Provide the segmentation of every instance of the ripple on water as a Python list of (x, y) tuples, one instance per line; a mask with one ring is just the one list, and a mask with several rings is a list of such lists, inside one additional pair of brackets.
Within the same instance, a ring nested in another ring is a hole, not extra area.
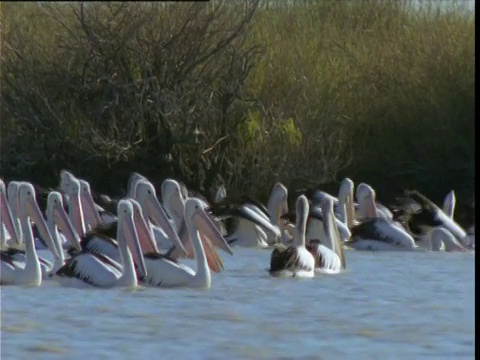
[(28, 346), (25, 348), (28, 352), (39, 353), (65, 354), (69, 352), (69, 348), (61, 347), (49, 344), (36, 344), (34, 345)]

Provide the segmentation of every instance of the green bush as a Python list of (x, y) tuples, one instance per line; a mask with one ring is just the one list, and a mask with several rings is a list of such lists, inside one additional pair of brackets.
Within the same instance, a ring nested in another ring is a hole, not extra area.
[(169, 176), (177, 177), (196, 189), (210, 193), (222, 182), (232, 192), (252, 192), (262, 198), (276, 180), (296, 189), (321, 185), (336, 192), (336, 180), (347, 175), (356, 181), (367, 181), (377, 188), (380, 197), (406, 187), (414, 187), (438, 200), (453, 187), (465, 197), (474, 193), (474, 15), (455, 10), (438, 12), (433, 6), (415, 10), (405, 1), (346, 1), (326, 0), (294, 2), (238, 2), (216, 1), (209, 3), (2, 3), (1, 114), (1, 164), (3, 177), (29, 179), (44, 185), (56, 185), (61, 167), (92, 181), (95, 189), (116, 194), (124, 188), (129, 172), (137, 171), (157, 181)]

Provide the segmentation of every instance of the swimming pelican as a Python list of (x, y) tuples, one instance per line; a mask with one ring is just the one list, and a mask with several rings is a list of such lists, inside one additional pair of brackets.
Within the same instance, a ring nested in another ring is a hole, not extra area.
[[(426, 238), (422, 242), (427, 244), (423, 244), (423, 247), (429, 250), (434, 251), (442, 251), (453, 252), (457, 251), (464, 252), (470, 250), (465, 247), (446, 229), (442, 227), (433, 227), (424, 237)], [(417, 245), (419, 242), (417, 239)]]
[(340, 272), (346, 268), (346, 264), (343, 246), (343, 242), (340, 236), (334, 214), (334, 203), (331, 198), (325, 197), (322, 202), (323, 223), (323, 231), (320, 236), (324, 235), (324, 239), (314, 240), (310, 241), (306, 248), (312, 253), (315, 259), (315, 272), (324, 273), (335, 274)]
[[(311, 195), (312, 206), (320, 208), (324, 198), (327, 197), (334, 202), (334, 214), (338, 220), (337, 223), (342, 234), (342, 223), (344, 224), (344, 228), (348, 231), (354, 224), (355, 215), (354, 210), (359, 205), (353, 203), (354, 184), (352, 180), (347, 177), (342, 180), (339, 190), (337, 198), (325, 192), (320, 190), (308, 191)], [(346, 239), (346, 233), (342, 236)]]
[(81, 252), (69, 259), (53, 276), (62, 286), (72, 286), (79, 287), (90, 286), (108, 288), (117, 286), (124, 287), (136, 287), (138, 283), (134, 262), (135, 261), (140, 278), (144, 278), (147, 274), (145, 263), (142, 255), (134, 217), (134, 212), (132, 203), (128, 200), (121, 200), (118, 205), (117, 212), (118, 221), (117, 228), (117, 236), (121, 257), (121, 265), (106, 256), (96, 254)]
[[(172, 220), (175, 228), (187, 252), (187, 258), (194, 258), (193, 245), (191, 241), (184, 217), (185, 215), (185, 198), (180, 184), (176, 181), (172, 179), (166, 179), (162, 184), (162, 197), (166, 211)], [(234, 255), (231, 249), (225, 241), (219, 241), (217, 237), (210, 239), (201, 233), (200, 236), (204, 246), (208, 264), (211, 270), (219, 273), (223, 267), (223, 263), (217, 252), (216, 247), (231, 255)], [(182, 256), (180, 249), (173, 245), (165, 255), (173, 259), (177, 259)], [(210, 206), (202, 199), (195, 198), (206, 211)]]
[(84, 215), (84, 211), (80, 195), (80, 189), (81, 185), (77, 178), (72, 174), (65, 170), (60, 171), (61, 176), (60, 187), (63, 192), (68, 196), (68, 214), (71, 222), (74, 227), (75, 231), (79, 234), (80, 237), (84, 237), (86, 233), (87, 229), (85, 222)]
[[(406, 228), (413, 234), (417, 236), (425, 235), (431, 228), (440, 226), (446, 229), (458, 240), (466, 247), (471, 247), (469, 236), (463, 228), (432, 201), (418, 191), (415, 190), (411, 191), (406, 191), (404, 197), (399, 199), (403, 205), (405, 224)], [(452, 216), (453, 214), (453, 205), (452, 207)], [(452, 197), (450, 197), (450, 201), (452, 201)]]
[(446, 215), (453, 219), (454, 211), (455, 210), (456, 198), (454, 190), (451, 190), (446, 196), (444, 200), (443, 206), (443, 210)]
[[(317, 191), (315, 195), (315, 200), (310, 207), (307, 222), (306, 238), (308, 243), (312, 240), (318, 239), (319, 235), (323, 233), (323, 221), (324, 217), (321, 205), (325, 199), (328, 199), (334, 203), (336, 199), (327, 193), (319, 191)], [(343, 243), (347, 241), (351, 238), (351, 233), (346, 223), (345, 223), (336, 216), (334, 218)], [(296, 215), (295, 213), (289, 213), (282, 216), (282, 218), (287, 219), (292, 222), (295, 221)], [(337, 208), (342, 207), (346, 207), (344, 203), (338, 203)]]
[(278, 183), (273, 188), (269, 201), (270, 211), (260, 203), (249, 197), (243, 196), (239, 200), (226, 198), (218, 204), (214, 204), (211, 208), (212, 213), (216, 216), (226, 220), (226, 240), (231, 245), (237, 245), (247, 247), (267, 248), (269, 246), (267, 240), (267, 234), (273, 234), (276, 238), (281, 236), (280, 226), (272, 224), (272, 220), (278, 223), (278, 217), (288, 210), (287, 203), (287, 190), (282, 184)]
[(31, 224), (31, 220), (34, 221), (40, 233), (47, 243), (52, 245), (52, 251), (55, 258), (60, 257), (58, 253), (50, 233), (36, 201), (34, 186), (30, 183), (22, 182), (19, 186), (18, 190), (20, 207), (20, 218), (25, 246), (25, 262), (24, 266), (19, 266), (11, 257), (2, 255), (1, 260), (0, 282), (2, 285), (9, 284), (40, 286), (42, 281), (42, 271), (35, 247)]
[[(53, 238), (59, 257), (54, 259), (54, 263), (49, 273), (55, 273), (59, 268), (63, 266), (65, 262), (65, 258), (63, 250), (64, 240), (69, 243), (70, 247), (78, 251), (81, 251), (80, 239), (78, 234), (73, 227), (65, 211), (62, 196), (58, 191), (51, 191), (48, 196), (47, 201), (47, 225)], [(60, 236), (59, 229), (65, 237)], [(46, 273), (44, 272), (43, 274), (46, 279)]]
[[(5, 257), (9, 257), (14, 264), (22, 268), (25, 267), (26, 255), (25, 243), (21, 241), (24, 237), (23, 231), (20, 224), (20, 232), (19, 242), (12, 243), (9, 248), (3, 251), (2, 254)], [(44, 240), (42, 236), (42, 232), (39, 231), (37, 224), (31, 222), (32, 234), (34, 234), (34, 243), (36, 249), (48, 249), (54, 256), (54, 261), (57, 262), (61, 260), (61, 255), (57, 248), (56, 249), (54, 238), (51, 242), (48, 238)], [(17, 209), (17, 213), (20, 213), (19, 206), (20, 203), (19, 198), (19, 193), (20, 185), (25, 182), (18, 182), (9, 188), (10, 190), (9, 194), (11, 202)], [(52, 263), (42, 257), (38, 256), (42, 273), (44, 279), (52, 268)], [(47, 219), (47, 225), (51, 235), (53, 236), (49, 225)]]
[(271, 276), (286, 277), (314, 277), (315, 260), (312, 254), (305, 248), (305, 239), (306, 225), (309, 208), (308, 200), (303, 194), (297, 199), (296, 206), (296, 214), (297, 214), (294, 240), (294, 244), (287, 247), (282, 244), (276, 246), (271, 255), (270, 267), (269, 271)]
[(150, 258), (146, 257), (145, 261), (147, 265), (148, 273), (144, 279), (144, 283), (154, 286), (161, 286), (172, 287), (181, 286), (203, 288), (210, 288), (211, 284), (211, 276), (203, 244), (206, 243), (200, 238), (201, 234), (207, 237), (213, 242), (224, 242), (224, 248), (230, 249), (220, 232), (206, 212), (201, 201), (195, 198), (187, 198), (184, 205), (185, 209), (184, 219), (193, 249), (194, 257), (197, 262), (197, 268), (196, 272), (190, 268), (165, 257)]
[(358, 208), (359, 212), (358, 217), (360, 221), (361, 221), (367, 217), (373, 217), (371, 216), (380, 217), (389, 220), (393, 220), (393, 214), (388, 207), (385, 206), (380, 203), (375, 201), (374, 206), (375, 204), (375, 214), (371, 214), (372, 209), (367, 208), (363, 200), (368, 197), (372, 193), (376, 193), (371, 186), (367, 184), (362, 182), (362, 183), (358, 184), (356, 193), (357, 201), (359, 205)]
[(132, 193), (142, 208), (143, 214), (150, 226), (153, 235), (157, 243), (157, 247), (164, 250), (169, 249), (173, 246), (177, 246), (183, 254), (183, 256), (187, 255), (184, 245), (181, 241), (175, 228), (174, 229), (175, 223), (169, 221), (167, 214), (161, 205), (156, 195), (156, 191), (151, 182), (146, 179), (138, 179), (134, 185), (134, 189)]
[(5, 185), (2, 179), (0, 179), (0, 238), (0, 251), (7, 247), (7, 239), (5, 229), (7, 233), (8, 231), (9, 239), (19, 245), (21, 241), (18, 233), (17, 226), (17, 220), (12, 213), (10, 205), (7, 198), (6, 193)]
[[(77, 179), (80, 185), (80, 199), (82, 203), (82, 208), (85, 218), (86, 230), (91, 230), (96, 228), (101, 224), (107, 223), (102, 220), (97, 210), (91, 193), (90, 184), (85, 180), (81, 179)], [(114, 214), (108, 214), (112, 217), (115, 218)], [(113, 219), (108, 219), (110, 223)]]
[(413, 250), (418, 249), (412, 236), (400, 225), (384, 217), (380, 217), (376, 207), (375, 197), (375, 193), (373, 189), (369, 187), (365, 187), (358, 200), (362, 208), (365, 212), (366, 220), (351, 229), (352, 237), (347, 243), (349, 247), (359, 250)]

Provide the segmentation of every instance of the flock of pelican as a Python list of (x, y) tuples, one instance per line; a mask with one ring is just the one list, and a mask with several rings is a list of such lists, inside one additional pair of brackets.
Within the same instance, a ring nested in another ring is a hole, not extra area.
[[(172, 179), (166, 179), (161, 186), (161, 202), (152, 183), (142, 175), (134, 172), (129, 178), (126, 197), (114, 200), (105, 195), (93, 195), (89, 183), (76, 177), (69, 171), (61, 170), (59, 189), (43, 190), (28, 182), (10, 181), (7, 187), (0, 178), (0, 251), (1, 261), (0, 284), (40, 286), (43, 281), (55, 281), (62, 286), (108, 288), (118, 286), (189, 287), (210, 288), (212, 280), (211, 271), (218, 273), (225, 268), (217, 249), (233, 256), (232, 246), (271, 249), (269, 274), (276, 277), (312, 277), (324, 274), (338, 274), (346, 269), (345, 250), (383, 251), (388, 250), (423, 251), (475, 251), (474, 223), (466, 232), (454, 219), (455, 195), (453, 191), (446, 196), (443, 206), (438, 206), (418, 191), (408, 191), (398, 198), (398, 203), (390, 208), (378, 203), (373, 188), (365, 183), (358, 184), (354, 203), (354, 183), (347, 177), (341, 182), (338, 198), (320, 190), (297, 197), (294, 212), (288, 209), (288, 190), (281, 182), (274, 185), (266, 206), (248, 196), (237, 198), (228, 197), (225, 187), (220, 187), (211, 204), (200, 195), (189, 192), (183, 184)], [(52, 252), (53, 264), (39, 256), (39, 250)], [(182, 258), (196, 259), (196, 271), (181, 262)]]

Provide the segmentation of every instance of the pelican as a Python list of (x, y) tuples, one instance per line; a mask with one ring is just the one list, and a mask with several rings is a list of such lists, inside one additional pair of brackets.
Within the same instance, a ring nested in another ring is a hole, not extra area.
[[(431, 228), (440, 226), (446, 229), (459, 241), (466, 247), (471, 247), (470, 238), (463, 228), (432, 201), (418, 191), (414, 190), (405, 192), (405, 197), (400, 199), (403, 205), (404, 216), (407, 229), (413, 234), (420, 237), (426, 234)], [(454, 201), (454, 196), (447, 195), (447, 202), (450, 202), (449, 206), (451, 210), (447, 210), (453, 215)]]
[(284, 212), (288, 211), (287, 200), (287, 190), (282, 184), (278, 183), (273, 188), (269, 201), (269, 211), (260, 203), (248, 197), (242, 197), (239, 202), (231, 199), (226, 199), (218, 204), (214, 204), (211, 209), (215, 215), (226, 219), (226, 230), (227, 234), (226, 239), (229, 244), (247, 247), (268, 248), (268, 235), (273, 234), (276, 238), (282, 235), (279, 226), (272, 223), (273, 222), (279, 223), (278, 219)]
[(12, 213), (11, 208), (6, 196), (5, 185), (2, 179), (0, 179), (0, 238), (0, 249), (3, 250), (7, 245), (7, 240), (6, 233), (7, 231), (11, 241), (13, 241), (18, 245), (20, 245), (20, 239), (17, 227), (18, 225), (17, 220)]
[[(86, 233), (82, 238), (80, 243), (82, 251), (85, 252), (106, 256), (118, 263), (121, 261), (121, 250), (117, 240), (115, 238), (118, 231), (118, 221), (108, 224), (98, 224), (93, 230)], [(80, 182), (78, 179), (71, 179), (68, 190), (72, 197), (78, 197)], [(78, 204), (74, 207), (72, 207), (72, 211), (75, 211), (75, 217), (80, 217), (79, 223), (83, 222), (82, 204)], [(143, 221), (143, 217), (140, 211), (135, 211), (134, 207), (134, 217), (137, 225), (139, 221)], [(147, 246), (147, 251), (157, 251), (156, 247), (152, 248)], [(69, 254), (75, 254), (75, 250), (70, 250)], [(147, 214), (151, 213), (147, 209)], [(142, 240), (144, 237), (140, 236)]]
[(71, 286), (78, 287), (91, 286), (105, 288), (110, 288), (115, 286), (132, 288), (138, 285), (137, 275), (135, 269), (134, 260), (135, 260), (140, 278), (144, 278), (147, 274), (145, 263), (142, 255), (134, 217), (134, 211), (132, 203), (128, 200), (121, 200), (118, 205), (117, 212), (118, 221), (117, 228), (117, 236), (121, 257), (121, 265), (103, 255), (81, 252), (69, 259), (53, 276), (62, 286)]
[[(55, 262), (59, 262), (62, 258), (60, 253), (56, 247), (54, 240), (48, 236), (53, 234), (47, 220), (47, 225), (50, 233), (40, 232), (36, 223), (31, 223), (32, 230), (32, 234), (34, 234), (34, 243), (36, 249), (47, 249), (53, 254)], [(20, 223), (20, 232), (19, 242), (14, 242), (10, 248), (3, 251), (2, 255), (9, 258), (17, 266), (21, 268), (25, 267), (26, 255), (25, 244), (20, 240), (25, 237)], [(17, 209), (17, 213), (20, 213), (19, 189), (21, 184), (30, 184), (25, 182), (17, 182), (14, 186), (10, 187), (10, 194), (11, 201)], [(51, 262), (41, 257), (38, 257), (40, 264), (42, 275), (42, 279), (46, 277), (53, 266)], [(46, 239), (42, 238), (47, 235)]]
[(11, 284), (36, 286), (40, 286), (42, 281), (42, 271), (35, 247), (31, 224), (31, 220), (34, 221), (40, 233), (47, 243), (52, 245), (52, 251), (57, 259), (59, 256), (56, 248), (54, 245), (53, 240), (36, 201), (34, 186), (30, 183), (22, 182), (18, 189), (20, 206), (19, 207), (20, 212), (19, 216), (24, 237), (25, 249), (25, 266), (19, 266), (11, 257), (2, 255), (1, 260), (0, 282), (2, 285)]
[(433, 227), (425, 237), (429, 240), (423, 242), (429, 242), (429, 247), (426, 249), (433, 251), (442, 251), (453, 252), (457, 251), (464, 252), (470, 250), (465, 247), (446, 229), (442, 227)]
[[(163, 240), (168, 240), (169, 242), (168, 249), (173, 245), (181, 251), (183, 256), (187, 256), (188, 253), (174, 228), (174, 224), (170, 222), (156, 195), (155, 189), (149, 181), (145, 179), (142, 179), (136, 182), (134, 194), (136, 199), (142, 208), (143, 214), (146, 220), (152, 220), (150, 226), (152, 233), (158, 235), (161, 230), (165, 237)], [(157, 233), (153, 230), (157, 228)]]
[[(367, 209), (363, 200), (364, 199), (369, 196), (370, 193), (375, 193), (372, 187), (365, 183), (360, 183), (357, 187), (356, 195), (359, 206), (358, 208), (359, 210), (358, 218), (361, 220), (365, 218), (374, 215), (369, 213), (369, 209)], [(375, 201), (375, 216), (383, 218), (387, 220), (393, 220), (393, 215), (389, 208)]]
[(148, 271), (147, 275), (144, 279), (144, 283), (153, 286), (175, 287), (180, 286), (202, 288), (211, 288), (211, 276), (204, 247), (204, 241), (201, 239), (200, 234), (206, 236), (213, 242), (223, 242), (226, 249), (230, 249), (220, 232), (206, 212), (202, 203), (199, 199), (193, 198), (186, 198), (184, 206), (184, 220), (193, 249), (194, 257), (197, 262), (197, 268), (196, 272), (190, 268), (165, 257), (155, 258), (146, 257), (145, 261)]
[(286, 277), (305, 277), (309, 278), (314, 276), (315, 270), (315, 260), (313, 255), (305, 248), (305, 239), (306, 225), (309, 208), (308, 200), (303, 194), (297, 199), (296, 206), (296, 231), (294, 239), (294, 244), (287, 247), (283, 245), (278, 245), (273, 251), (271, 255), (270, 267), (269, 271), (271, 276)]
[(105, 211), (103, 211), (105, 217), (107, 221), (102, 221), (101, 217), (97, 210), (96, 204), (94, 203), (93, 198), (91, 193), (90, 184), (85, 180), (81, 179), (77, 179), (80, 185), (80, 199), (82, 203), (82, 209), (84, 213), (86, 226), (86, 230), (91, 230), (96, 228), (101, 224), (109, 223), (115, 220), (115, 216), (112, 214), (108, 214), (108, 220)]
[[(312, 240), (318, 239), (319, 234), (323, 234), (323, 221), (324, 217), (321, 205), (325, 199), (335, 202), (335, 198), (325, 192), (317, 191), (315, 195), (315, 205), (310, 206), (307, 222), (306, 238), (308, 242)], [(349, 240), (351, 236), (351, 233), (346, 223), (345, 223), (335, 216), (334, 218), (343, 243)], [(295, 213), (289, 213), (282, 216), (282, 218), (287, 219), (293, 222), (296, 217)], [(344, 207), (345, 209), (345, 204), (339, 202), (337, 209), (340, 207)], [(344, 212), (346, 213), (346, 209)]]
[[(214, 196), (213, 202), (215, 206), (216, 205), (217, 205), (223, 201), (227, 196), (227, 191), (225, 185), (220, 185), (222, 186), (219, 186)], [(220, 218), (217, 222), (219, 229), (223, 236), (227, 235), (227, 230), (225, 226), (225, 222), (221, 219)]]
[(80, 183), (73, 174), (65, 170), (61, 170), (61, 178), (60, 187), (63, 192), (68, 196), (68, 214), (71, 222), (74, 227), (75, 231), (79, 234), (80, 237), (84, 237), (87, 231), (87, 227), (85, 223), (84, 216), (84, 212), (80, 195)]
[[(68, 242), (72, 249), (79, 251), (81, 251), (80, 239), (78, 234), (73, 227), (65, 212), (62, 195), (56, 191), (51, 191), (48, 196), (47, 201), (47, 225), (53, 238), (59, 257), (54, 259), (54, 263), (49, 273), (54, 273), (65, 264), (65, 257), (63, 251), (63, 240), (59, 233), (59, 229), (64, 235), (64, 239)], [(44, 279), (47, 278), (44, 271)]]
[(456, 198), (454, 190), (451, 190), (446, 196), (444, 200), (443, 207), (443, 212), (452, 219), (453, 219), (454, 211), (455, 210)]
[(365, 210), (366, 220), (351, 229), (352, 239), (346, 243), (350, 247), (359, 250), (414, 250), (418, 248), (412, 236), (400, 225), (384, 217), (379, 217), (376, 206), (375, 199), (375, 193), (373, 189), (369, 187), (362, 191), (359, 200), (361, 207)]
[[(172, 179), (166, 179), (162, 184), (162, 197), (166, 211), (172, 220), (174, 227), (178, 234), (187, 252), (187, 258), (193, 258), (193, 245), (191, 241), (184, 217), (185, 215), (185, 201), (184, 194), (181, 185), (176, 181)], [(207, 262), (211, 270), (219, 273), (223, 267), (223, 263), (216, 250), (215, 246), (221, 249), (228, 254), (233, 255), (231, 248), (225, 241), (219, 241), (217, 236), (211, 239), (200, 233), (207, 258)], [(173, 246), (166, 254), (169, 258), (176, 259), (182, 256), (181, 251), (177, 246)], [(210, 207), (204, 200), (196, 198), (199, 202), (205, 211)], [(153, 185), (152, 190), (153, 193)]]
[[(18, 250), (20, 249), (24, 250), (23, 241), (22, 243), (23, 235), (22, 228), (20, 220), (20, 206), (18, 192), (19, 187), (22, 182), (16, 181), (10, 181), (7, 188), (8, 201), (14, 220), (14, 224), (16, 228), (16, 231), (19, 241), (14, 243), (10, 245), (12, 249)], [(35, 237), (36, 249), (38, 243)], [(46, 244), (42, 244), (43, 247)]]
[(325, 192), (316, 189), (311, 197), (312, 205), (321, 208), (322, 201), (326, 196), (334, 202), (335, 215), (338, 220), (336, 220), (340, 231), (344, 231), (343, 237), (348, 239), (347, 234), (349, 237), (348, 229), (354, 225), (354, 220), (355, 216), (354, 211), (355, 205), (353, 201), (354, 184), (352, 180), (347, 177), (343, 179), (340, 185), (338, 196), (337, 198)]
[[(65, 259), (62, 247), (64, 241), (66, 240), (73, 249), (81, 250), (79, 236), (75, 231), (66, 214), (64, 209), (62, 196), (59, 192), (51, 191), (47, 197), (46, 222), (49, 231), (53, 238), (53, 245), (46, 244), (46, 248), (52, 252), (54, 256), (54, 263), (53, 265), (49, 262), (39, 257), (42, 271), (42, 280), (50, 279), (49, 273), (54, 272), (64, 264), (64, 259)], [(16, 263), (24, 265), (26, 258), (25, 251), (15, 249), (8, 252), (11, 257)], [(63, 237), (60, 235), (58, 230), (62, 231)], [(57, 257), (55, 254), (53, 247), (56, 249)]]
[[(120, 251), (117, 241), (113, 239), (117, 231), (117, 226), (114, 224), (103, 224), (97, 225), (92, 231), (86, 232), (87, 225), (84, 219), (85, 213), (80, 195), (81, 189), (80, 181), (68, 172), (64, 172), (62, 179), (62, 187), (66, 192), (70, 201), (69, 212), (69, 216), (75, 230), (81, 236), (80, 244), (82, 251), (100, 254), (106, 256), (115, 261), (120, 261)], [(78, 251), (71, 247), (68, 251), (69, 255), (73, 255)], [(89, 218), (92, 219), (91, 215)]]
[(312, 253), (315, 259), (315, 272), (322, 273), (335, 274), (340, 272), (346, 268), (346, 263), (343, 248), (343, 243), (335, 220), (334, 211), (334, 201), (327, 197), (322, 200), (323, 226), (323, 230), (322, 235), (326, 237), (322, 240), (313, 240), (307, 245), (307, 249)]

